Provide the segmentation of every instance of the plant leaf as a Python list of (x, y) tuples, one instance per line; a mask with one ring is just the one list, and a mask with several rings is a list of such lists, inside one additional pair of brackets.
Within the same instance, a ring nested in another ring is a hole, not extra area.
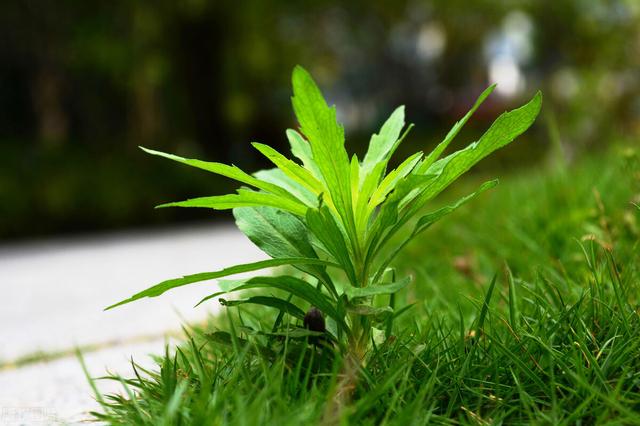
[(404, 106), (400, 106), (394, 111), (381, 128), (378, 134), (374, 134), (371, 139), (369, 146), (362, 163), (362, 172), (365, 177), (378, 163), (383, 163), (386, 165), (398, 145), (400, 141), (400, 134), (405, 124), (405, 110)]
[(334, 217), (326, 206), (322, 205), (316, 209), (310, 208), (307, 210), (306, 221), (307, 225), (314, 235), (328, 252), (343, 268), (352, 284), (356, 285), (356, 277), (354, 267), (350, 257), (350, 253), (342, 232)]
[(255, 304), (275, 308), (281, 311), (289, 314), (301, 320), (304, 319), (305, 314), (302, 310), (292, 303), (279, 298), (268, 296), (253, 296), (245, 299), (233, 300), (219, 299), (220, 304), (227, 307), (236, 306), (244, 304)]
[(482, 159), (494, 151), (510, 143), (518, 136), (525, 132), (534, 122), (541, 108), (542, 100), (542, 93), (538, 92), (526, 105), (500, 115), (478, 141), (473, 143), (466, 148), (433, 163), (424, 174), (436, 174), (437, 176), (420, 196), (416, 205), (422, 206), (424, 202), (432, 198), (448, 186), (461, 175)]
[(279, 259), (271, 259), (245, 264), (237, 265), (217, 271), (211, 272), (204, 272), (164, 281), (145, 290), (135, 294), (129, 298), (105, 308), (107, 310), (147, 297), (156, 297), (171, 289), (194, 283), (215, 279), (236, 274), (285, 265), (305, 264), (314, 264), (330, 266), (338, 266), (338, 265), (319, 259), (297, 258), (281, 258)]
[(535, 120), (540, 110), (542, 102), (542, 95), (539, 91), (526, 105), (500, 115), (478, 141), (471, 144), (467, 147), (435, 162), (423, 174), (420, 165), (416, 172), (405, 177), (382, 205), (382, 210), (389, 209), (403, 209), (402, 214), (384, 238), (388, 239), (393, 235), (412, 217), (420, 211), (424, 204), (443, 190), (462, 174), (467, 171), (474, 165), (492, 152), (510, 143), (518, 136), (528, 129)]
[(175, 155), (140, 147), (143, 151), (152, 155), (163, 157), (177, 162), (204, 170), (233, 179), (237, 181), (254, 187), (283, 197), (296, 199), (284, 189), (276, 185), (262, 181), (248, 174), (237, 167), (215, 162), (208, 162), (200, 160), (183, 158)]
[(368, 210), (371, 211), (384, 200), (387, 195), (393, 190), (398, 182), (410, 173), (423, 156), (422, 152), (418, 152), (408, 158), (395, 169), (390, 172), (382, 181), (369, 200)]
[(359, 238), (364, 239), (366, 234), (367, 226), (369, 224), (370, 212), (368, 208), (370, 198), (374, 191), (375, 191), (380, 179), (379, 179), (386, 165), (383, 163), (378, 163), (369, 173), (364, 179), (360, 189), (357, 201), (355, 215), (356, 219), (356, 227)]
[(251, 278), (247, 280), (220, 282), (221, 291), (211, 294), (200, 301), (198, 305), (205, 301), (226, 293), (250, 289), (263, 288), (268, 288), (282, 290), (302, 299), (314, 306), (328, 316), (332, 318), (342, 326), (347, 327), (343, 317), (339, 315), (331, 300), (327, 296), (310, 284), (305, 281), (295, 277), (289, 276), (261, 276)]
[[(461, 198), (451, 205), (443, 207), (435, 211), (421, 217), (417, 222), (412, 232), (402, 243), (397, 246), (379, 267), (379, 271), (374, 278), (373, 282), (377, 282), (384, 270), (388, 267), (391, 262), (408, 243), (419, 234), (430, 227), (433, 224), (466, 203), (479, 195), (483, 192), (494, 187), (498, 184), (498, 179), (483, 183), (475, 192)], [(381, 241), (376, 253), (380, 250), (389, 239), (388, 235)]]
[(283, 188), (307, 206), (316, 206), (318, 197), (310, 191), (286, 175), (279, 168), (273, 168), (258, 171), (254, 173), (254, 176), (266, 182), (272, 183)]
[(344, 292), (350, 299), (368, 297), (376, 295), (392, 294), (406, 287), (411, 281), (411, 277), (406, 277), (399, 281), (392, 283), (380, 285), (372, 285), (365, 287), (345, 287)]
[(255, 142), (251, 144), (266, 157), (284, 173), (290, 178), (310, 191), (317, 197), (325, 189), (322, 183), (315, 178), (309, 171), (296, 163), (288, 159), (274, 149), (267, 145)]
[(329, 108), (319, 89), (307, 71), (297, 65), (294, 69), (292, 79), (294, 96), (292, 98), (293, 107), (301, 127), (302, 132), (310, 143), (314, 161), (321, 173), (334, 205), (345, 226), (346, 230), (352, 241), (356, 240), (355, 222), (353, 217), (351, 192), (350, 187), (350, 162), (344, 146), (344, 128), (337, 122), (335, 107)]
[(235, 218), (237, 227), (259, 248), (273, 258), (318, 258), (317, 254), (307, 239), (307, 229), (300, 218), (288, 212), (273, 207), (257, 206), (255, 207), (241, 207), (233, 209), (233, 214)]
[(412, 237), (420, 233), (445, 216), (456, 210), (458, 208), (479, 195), (485, 191), (494, 187), (498, 184), (498, 180), (496, 179), (484, 183), (474, 192), (461, 198), (451, 205), (443, 207), (435, 211), (421, 217), (418, 221), (412, 234)]
[(393, 309), (388, 306), (381, 307), (377, 307), (369, 305), (358, 304), (356, 305), (350, 305), (346, 307), (348, 312), (366, 316), (386, 316), (393, 313)]
[(285, 210), (300, 216), (304, 216), (308, 207), (300, 202), (295, 201), (276, 195), (264, 192), (259, 192), (241, 188), (237, 194), (231, 194), (216, 196), (201, 197), (178, 202), (167, 203), (157, 206), (157, 208), (174, 207), (186, 207), (209, 208), (217, 210), (223, 210), (232, 209), (238, 207), (263, 206), (269, 206)]
[(359, 174), (360, 176), (360, 166), (357, 155), (355, 153), (352, 157), (350, 165), (350, 190), (352, 197), (352, 205), (357, 206), (360, 193), (359, 188), (360, 190)]
[(313, 156), (310, 144), (296, 131), (292, 129), (287, 129), (286, 135), (290, 144), (292, 155), (302, 161), (304, 167), (312, 173), (319, 181), (323, 182), (323, 178), (321, 173), (313, 159)]
[[(308, 231), (301, 219), (290, 213), (271, 207), (243, 207), (234, 209), (233, 213), (238, 227), (253, 243), (270, 256), (276, 258), (319, 258), (308, 239)], [(334, 294), (335, 289), (331, 280), (322, 265), (309, 265), (297, 264), (297, 268), (318, 278)]]
[(493, 84), (483, 91), (482, 93), (478, 98), (473, 106), (462, 119), (455, 123), (442, 142), (431, 152), (420, 166), (422, 172), (425, 172), (440, 156), (466, 123), (488, 96), (492, 93), (497, 84)]

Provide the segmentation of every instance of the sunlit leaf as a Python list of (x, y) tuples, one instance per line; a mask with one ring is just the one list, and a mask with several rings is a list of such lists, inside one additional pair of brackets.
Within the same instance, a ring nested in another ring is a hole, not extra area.
[(370, 141), (368, 149), (362, 163), (362, 169), (365, 176), (379, 163), (387, 163), (400, 142), (400, 134), (405, 124), (404, 117), (405, 117), (404, 106), (400, 106), (395, 110), (383, 125), (378, 134), (374, 134)]
[(144, 151), (149, 154), (165, 158), (187, 165), (211, 172), (223, 176), (233, 179), (237, 181), (274, 194), (287, 198), (291, 198), (291, 195), (284, 189), (276, 185), (262, 181), (248, 174), (237, 167), (215, 162), (210, 162), (194, 159), (188, 159), (175, 155), (140, 147)]
[(345, 228), (352, 238), (355, 239), (355, 224), (352, 208), (352, 197), (350, 187), (350, 162), (344, 146), (345, 140), (343, 127), (337, 122), (335, 107), (329, 107), (323, 97), (319, 89), (307, 71), (296, 65), (292, 78), (294, 96), (292, 98), (293, 107), (299, 122), (302, 132), (310, 143), (314, 161), (321, 173), (337, 212), (345, 224)]
[(294, 162), (288, 159), (274, 149), (266, 145), (255, 142), (251, 144), (266, 157), (284, 173), (293, 180), (307, 189), (317, 196), (324, 191), (323, 184), (319, 181), (306, 169)]
[(473, 106), (462, 119), (457, 122), (448, 133), (443, 141), (431, 152), (420, 166), (419, 172), (423, 173), (441, 156), (444, 151), (456, 136), (469, 119), (484, 101), (493, 91), (497, 85), (494, 84), (484, 90), (478, 98)]
[(307, 206), (301, 203), (276, 195), (263, 192), (259, 192), (241, 188), (237, 194), (231, 194), (216, 196), (201, 197), (178, 202), (167, 203), (157, 206), (157, 208), (174, 207), (185, 207), (208, 208), (219, 210), (226, 210), (240, 207), (263, 206), (268, 206), (278, 208), (302, 216), (306, 215)]
[(292, 155), (300, 160), (305, 168), (313, 174), (315, 178), (322, 182), (323, 182), (322, 174), (313, 160), (313, 155), (310, 144), (296, 131), (292, 129), (287, 129), (286, 133), (290, 146)]
[(245, 264), (237, 265), (217, 271), (211, 272), (204, 272), (164, 281), (145, 290), (135, 294), (127, 299), (107, 307), (105, 311), (146, 297), (157, 297), (169, 290), (190, 284), (224, 277), (241, 273), (250, 272), (268, 268), (286, 265), (307, 264), (313, 264), (331, 266), (337, 266), (333, 263), (318, 259), (296, 258), (282, 258), (278, 259), (271, 259)]

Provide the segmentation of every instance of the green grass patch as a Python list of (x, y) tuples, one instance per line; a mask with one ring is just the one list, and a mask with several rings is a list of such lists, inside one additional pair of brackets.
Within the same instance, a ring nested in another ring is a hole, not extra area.
[(110, 376), (102, 379), (122, 382), (123, 393), (99, 396), (103, 408), (93, 416), (110, 424), (179, 425), (256, 424), (298, 425), (305, 424), (636, 424), (640, 411), (640, 306), (637, 301), (640, 288), (639, 174), (637, 151), (625, 150), (582, 160), (568, 168), (535, 168), (503, 179), (501, 186), (457, 209), (456, 218), (434, 228), (412, 241), (395, 261), (399, 276), (413, 275), (416, 283), (389, 297), (396, 317), (388, 336), (374, 333), (347, 405), (339, 405), (344, 358), (312, 335), (297, 334), (281, 324), (302, 325), (299, 315), (241, 303), (227, 308), (225, 316), (188, 329), (184, 344), (157, 357), (157, 367), (148, 371), (137, 366), (135, 377)]

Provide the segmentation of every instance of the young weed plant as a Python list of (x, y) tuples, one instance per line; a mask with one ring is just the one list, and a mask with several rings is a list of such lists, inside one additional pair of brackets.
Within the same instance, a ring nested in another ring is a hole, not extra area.
[[(196, 160), (142, 148), (146, 152), (227, 177), (246, 185), (233, 194), (205, 197), (164, 204), (158, 207), (195, 207), (221, 210), (232, 209), (239, 229), (272, 259), (246, 264), (236, 265), (219, 271), (194, 274), (162, 282), (112, 306), (108, 309), (148, 297), (155, 297), (177, 287), (246, 272), (287, 265), (297, 269), (300, 273), (276, 276), (266, 275), (241, 280), (219, 281), (219, 290), (204, 298), (201, 302), (232, 292), (259, 288), (270, 292), (236, 300), (219, 299), (225, 305), (256, 304), (279, 310), (278, 320), (268, 335), (310, 338), (326, 352), (332, 345), (344, 360), (342, 388), (348, 393), (375, 340), (391, 333), (393, 321), (404, 309), (395, 308), (393, 294), (410, 285), (410, 277), (396, 278), (392, 265), (394, 259), (407, 243), (442, 218), (484, 191), (496, 185), (496, 180), (484, 183), (474, 192), (447, 206), (424, 214), (425, 205), (483, 158), (511, 142), (529, 128), (540, 111), (542, 98), (539, 92), (522, 107), (500, 115), (480, 139), (463, 149), (441, 158), (442, 154), (472, 115), (493, 90), (494, 85), (484, 91), (470, 110), (449, 132), (441, 143), (428, 155), (418, 152), (405, 159), (395, 169), (387, 170), (390, 159), (413, 125), (405, 126), (404, 106), (398, 107), (371, 140), (363, 159), (347, 154), (343, 126), (337, 122), (335, 107), (329, 107), (309, 73), (299, 66), (293, 70), (293, 106), (301, 131), (289, 129), (286, 133), (294, 160), (261, 143), (251, 144), (277, 167), (251, 175), (232, 165)], [(406, 227), (409, 235), (398, 244), (389, 242)], [(219, 333), (217, 339), (238, 342), (239, 337)], [(299, 325), (293, 328), (283, 320), (286, 313)]]

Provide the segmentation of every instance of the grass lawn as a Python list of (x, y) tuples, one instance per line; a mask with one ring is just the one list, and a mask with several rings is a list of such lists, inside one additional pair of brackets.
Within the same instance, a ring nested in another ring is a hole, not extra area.
[[(412, 306), (395, 318), (391, 337), (385, 340), (383, 331), (373, 336), (374, 344), (346, 403), (336, 403), (341, 359), (330, 350), (302, 339), (267, 336), (276, 320), (300, 322), (269, 308), (242, 305), (225, 310), (226, 315), (188, 328), (184, 344), (157, 357), (157, 368), (151, 372), (139, 368), (137, 377), (107, 377), (123, 384), (121, 395), (98, 395), (103, 410), (93, 416), (110, 424), (248, 425), (379, 424), (640, 424), (640, 211), (640, 151), (626, 148), (581, 159), (569, 166), (541, 166), (502, 177), (502, 184), (464, 206), (410, 244), (394, 262), (400, 276), (414, 275), (413, 284), (395, 297), (395, 307)], [(465, 181), (453, 188), (465, 194)]]

